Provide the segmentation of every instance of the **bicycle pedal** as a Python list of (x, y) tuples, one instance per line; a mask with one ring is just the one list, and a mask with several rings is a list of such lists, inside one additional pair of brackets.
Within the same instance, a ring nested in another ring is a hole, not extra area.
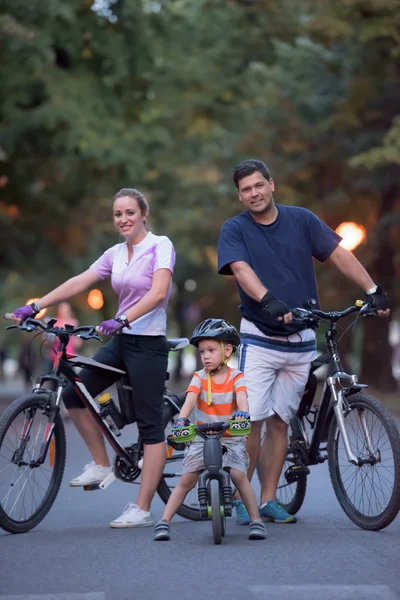
[(83, 490), (86, 491), (92, 491), (100, 489), (100, 484), (98, 483), (94, 483), (96, 484), (90, 484), (83, 486)]
[(232, 516), (232, 507), (231, 503), (230, 505), (225, 504), (224, 507), (224, 513), (226, 517), (228, 517)]
[(200, 515), (202, 519), (209, 519), (209, 515), (208, 508), (207, 506), (201, 506), (200, 509)]
[(289, 483), (293, 483), (299, 480), (300, 476), (307, 476), (310, 472), (309, 468), (307, 466), (303, 465), (292, 465), (286, 470), (285, 475), (286, 481)]

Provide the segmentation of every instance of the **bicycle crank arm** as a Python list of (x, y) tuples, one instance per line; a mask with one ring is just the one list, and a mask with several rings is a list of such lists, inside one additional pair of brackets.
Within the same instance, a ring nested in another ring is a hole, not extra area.
[(90, 484), (83, 486), (84, 491), (104, 490), (105, 489), (112, 483), (117, 479), (114, 473), (112, 471), (102, 482), (98, 483)]
[(99, 485), (99, 489), (106, 489), (112, 483), (116, 480), (116, 477), (114, 473), (112, 471)]

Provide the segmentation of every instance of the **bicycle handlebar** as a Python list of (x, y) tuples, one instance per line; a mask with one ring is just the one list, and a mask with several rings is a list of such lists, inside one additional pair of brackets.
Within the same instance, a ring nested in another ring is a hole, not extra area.
[(355, 312), (360, 312), (364, 316), (375, 316), (377, 313), (376, 309), (367, 303), (363, 303), (361, 300), (356, 302), (356, 304), (341, 311), (323, 311), (319, 309), (312, 309), (296, 308), (292, 310), (293, 317), (297, 320), (302, 321), (308, 321), (315, 322), (323, 319), (328, 321), (335, 322)]
[[(54, 334), (58, 337), (64, 335), (73, 336), (77, 336), (83, 339), (95, 339), (102, 341), (100, 337), (97, 334), (99, 330), (96, 326), (81, 326), (75, 327), (66, 325), (65, 327), (55, 326), (57, 320), (53, 318), (47, 318), (45, 322), (32, 318), (27, 318), (21, 323), (7, 327), (7, 329), (16, 328), (27, 331), (32, 331), (39, 328), (48, 333)], [(6, 313), (4, 316), (5, 319), (15, 321), (14, 313)]]

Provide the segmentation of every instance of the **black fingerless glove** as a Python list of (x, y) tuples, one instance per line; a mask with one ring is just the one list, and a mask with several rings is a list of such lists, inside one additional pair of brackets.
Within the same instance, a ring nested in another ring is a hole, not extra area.
[(263, 310), (271, 316), (275, 318), (282, 316), (290, 312), (286, 304), (282, 301), (276, 298), (268, 291), (263, 297), (260, 302)]
[(371, 294), (366, 294), (366, 302), (368, 303), (377, 310), (381, 310), (383, 311), (388, 309), (392, 306), (387, 295), (378, 284), (376, 291)]

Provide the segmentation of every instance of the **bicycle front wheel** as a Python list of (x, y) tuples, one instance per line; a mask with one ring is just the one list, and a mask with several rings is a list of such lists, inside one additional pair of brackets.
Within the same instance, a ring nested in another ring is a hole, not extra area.
[(376, 399), (364, 393), (357, 393), (347, 399), (350, 410), (343, 416), (351, 449), (361, 466), (351, 464), (348, 460), (343, 441), (343, 437), (337, 423), (335, 415), (331, 422), (328, 437), (328, 461), (331, 480), (337, 498), (346, 515), (359, 527), (368, 530), (380, 530), (386, 527), (395, 519), (400, 509), (400, 438), (398, 430), (388, 410)]
[(49, 417), (49, 394), (31, 394), (17, 399), (6, 409), (0, 420), (0, 527), (11, 533), (23, 533), (32, 529), (42, 521), (54, 503), (63, 477), (66, 454), (66, 442), (64, 426), (61, 417), (57, 416), (45, 460), (41, 465), (38, 461), (47, 429), (51, 424)]
[(222, 543), (222, 538), (224, 535), (224, 518), (221, 513), (221, 502), (220, 485), (218, 480), (213, 479), (209, 481), (209, 504), (211, 507), (212, 516), (211, 514), (212, 521), (213, 537), (214, 543), (218, 545)]

